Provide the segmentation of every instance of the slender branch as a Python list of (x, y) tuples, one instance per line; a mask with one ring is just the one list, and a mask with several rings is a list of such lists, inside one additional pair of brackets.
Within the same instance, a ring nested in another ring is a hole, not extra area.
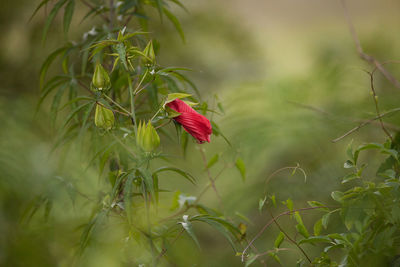
[(140, 87), (141, 85), (147, 75), (148, 71), (147, 68), (145, 72), (146, 73), (144, 73), (142, 78), (136, 87), (133, 93), (135, 95), (136, 95), (144, 88), (140, 89)]
[(285, 235), (288, 240), (296, 246), (307, 259), (310, 263), (312, 262), (308, 255), (306, 253), (297, 242), (290, 237), (286, 231), (282, 228), (273, 215), (271, 211), (267, 208), (268, 213), (269, 213), (272, 218), (272, 219), (281, 232)]
[[(111, 109), (112, 111), (123, 115), (128, 117), (132, 116), (130, 114), (123, 112), (117, 110)], [(100, 102), (96, 101), (96, 103), (108, 109), (110, 108), (106, 106)]]
[(277, 174), (282, 171), (289, 169), (293, 169), (293, 173), (298, 169), (302, 172), (306, 180), (307, 176), (304, 170), (304, 168), (303, 170), (297, 162), (297, 165), (292, 167), (293, 166), (289, 166), (281, 168), (275, 171), (266, 178), (265, 185), (267, 185), (272, 178)]
[(337, 142), (346, 137), (354, 132), (367, 125), (374, 121), (384, 117), (390, 114), (395, 113), (400, 111), (400, 108), (396, 108), (380, 114), (380, 116), (377, 116), (368, 120), (353, 128), (341, 136), (331, 141), (333, 142)]
[(155, 127), (155, 129), (161, 128), (162, 127), (170, 123), (172, 120), (168, 120), (168, 121), (160, 125)]
[(105, 94), (103, 94), (104, 97), (115, 105), (126, 113), (130, 116), (131, 116), (130, 112), (124, 108), (118, 103), (115, 101), (110, 97)]
[(209, 168), (207, 168), (207, 161), (204, 149), (200, 147), (200, 149), (199, 149), (201, 153), (202, 158), (204, 165), (206, 168), (208, 177), (210, 181), (212, 187), (219, 200), (219, 201), (222, 206), (222, 199), (219, 193), (218, 192), (217, 188), (216, 188), (214, 180), (210, 172)]
[[(196, 198), (196, 199), (192, 205), (190, 206), (186, 206), (184, 209), (180, 210), (169, 216), (159, 220), (159, 222), (163, 222), (171, 219), (183, 214), (192, 207), (196, 206), (197, 202), (198, 204), (199, 202), (202, 197), (211, 187), (211, 182), (209, 182), (203, 189)], [(225, 165), (217, 175), (215, 176), (214, 181), (218, 180), (217, 179), (223, 172), (228, 166), (226, 163)]]
[(134, 127), (135, 135), (136, 137), (137, 135), (137, 127), (135, 111), (135, 103), (134, 92), (132, 86), (132, 82), (129, 74), (127, 75), (129, 91), (130, 96), (131, 114), (131, 120)]
[(273, 219), (269, 220), (263, 227), (250, 242), (243, 251), (242, 254), (241, 259), (243, 263), (244, 261), (245, 254), (250, 247), (263, 233), (274, 221), (281, 217), (285, 215), (290, 215), (298, 211), (298, 212), (302, 211), (311, 210), (322, 208), (335, 208), (333, 207), (323, 206), (319, 206), (317, 207), (311, 207), (298, 209), (290, 211), (283, 212), (278, 215)]
[(372, 73), (368, 72), (369, 76), (370, 74), (370, 79), (371, 89), (373, 96), (373, 98), (375, 105), (377, 116), (379, 117), (379, 121), (382, 129), (385, 133), (391, 140), (393, 143), (393, 138), (386, 128), (385, 127), (383, 123), (381, 115), (379, 109), (377, 97), (376, 92), (374, 86), (374, 80), (373, 76), (374, 72), (377, 68), (375, 68)]
[[(81, 0), (81, 2), (92, 10), (95, 10), (96, 12), (96, 8), (85, 0)], [(107, 22), (110, 22), (109, 18), (104, 14), (103, 13), (99, 13), (99, 14), (103, 19), (104, 20)]]
[(361, 58), (369, 63), (373, 65), (382, 73), (384, 77), (396, 87), (400, 89), (400, 82), (388, 71), (382, 66), (385, 65), (381, 63), (373, 57), (369, 55), (364, 52), (359, 39), (356, 32), (355, 28), (348, 11), (345, 0), (341, 0), (341, 3), (344, 10), (344, 14), (346, 18), (349, 29), (353, 40), (356, 46), (357, 51), (360, 57)]
[[(157, 255), (156, 262), (163, 256), (164, 256), (167, 251), (167, 249), (168, 248), (164, 247), (163, 248), (158, 256)], [(171, 241), (171, 245), (173, 245), (183, 233), (184, 231), (183, 227), (181, 230), (175, 238)]]

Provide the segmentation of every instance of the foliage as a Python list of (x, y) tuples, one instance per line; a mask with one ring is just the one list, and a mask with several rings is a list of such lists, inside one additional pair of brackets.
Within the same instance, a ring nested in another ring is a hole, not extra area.
[[(181, 115), (165, 105), (177, 99), (181, 99), (205, 115), (216, 112), (200, 99), (199, 91), (186, 74), (190, 69), (179, 67), (166, 67), (158, 64), (157, 57), (160, 52), (160, 43), (151, 36), (148, 22), (156, 12), (161, 20), (169, 19), (184, 41), (182, 26), (171, 10), (171, 4), (185, 9), (178, 0), (153, 0), (97, 1), (80, 1), (89, 9), (82, 20), (101, 19), (101, 24), (94, 24), (91, 30), (83, 34), (83, 38), (79, 42), (68, 41), (45, 59), (40, 72), (40, 82), (41, 94), (37, 109), (52, 96), (50, 112), (53, 126), (60, 133), (54, 149), (70, 144), (83, 144), (84, 159), (89, 165), (98, 165), (99, 182), (107, 185), (106, 190), (90, 193), (99, 196), (95, 199), (85, 196), (74, 187), (70, 188), (73, 203), (77, 197), (88, 198), (93, 210), (85, 225), (81, 226), (81, 237), (75, 256), (69, 261), (79, 262), (89, 247), (95, 247), (98, 242), (96, 236), (111, 228), (114, 220), (125, 226), (123, 235), (129, 251), (139, 246), (140, 255), (121, 257), (121, 263), (138, 265), (147, 264), (155, 266), (163, 259), (168, 259), (169, 250), (175, 241), (185, 232), (199, 248), (202, 243), (196, 238), (195, 222), (209, 225), (222, 234), (236, 252), (243, 241), (241, 232), (234, 222), (222, 213), (200, 203), (201, 196), (211, 188), (219, 195), (212, 176), (209, 169), (221, 159), (218, 153), (208, 161), (204, 147), (199, 147), (210, 182), (198, 197), (188, 196), (175, 189), (176, 194), (172, 204), (172, 214), (160, 214), (158, 207), (167, 205), (160, 202), (160, 194), (170, 192), (159, 187), (160, 174), (167, 178), (179, 175), (195, 185), (196, 178), (186, 171), (174, 166), (162, 166), (161, 162), (171, 163), (170, 156), (161, 152), (158, 146), (173, 138), (167, 125), (173, 122), (184, 155), (191, 138), (173, 118)], [(58, 13), (63, 10), (63, 29), (67, 37), (77, 4), (75, 0), (60, 0), (53, 2), (43, 0), (34, 12), (46, 7), (50, 8), (43, 31), (43, 43)], [(53, 201), (43, 193), (37, 197), (38, 201), (26, 210), (30, 218), (44, 205), (49, 216)], [(236, 156), (236, 166), (244, 180), (245, 174), (244, 161)], [(50, 69), (55, 69), (54, 63), (60, 61), (62, 72), (49, 77)], [(224, 136), (216, 123), (212, 121), (214, 136)], [(192, 209), (198, 211), (193, 215), (185, 214)], [(222, 105), (218, 102), (214, 105), (222, 110)]]

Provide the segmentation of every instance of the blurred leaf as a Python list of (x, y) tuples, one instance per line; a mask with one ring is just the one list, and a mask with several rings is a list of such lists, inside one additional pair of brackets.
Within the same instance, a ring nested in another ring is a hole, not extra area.
[(246, 168), (244, 163), (242, 159), (241, 158), (237, 158), (237, 159), (235, 163), (236, 168), (238, 169), (241, 175), (243, 181), (245, 181), (246, 177)]
[(322, 230), (322, 219), (318, 220), (314, 225), (314, 236), (319, 236)]
[(209, 169), (210, 168), (218, 162), (219, 158), (219, 154), (218, 153), (216, 154), (209, 160), (207, 164), (206, 169)]
[(50, 26), (61, 7), (65, 4), (67, 0), (59, 0), (54, 6), (50, 12), (49, 16), (48, 16), (43, 29), (43, 33), (42, 42), (44, 43), (46, 39), (47, 34)]
[(32, 19), (40, 9), (50, 1), (51, 0), (44, 0), (40, 2), (40, 3), (34, 11), (29, 20), (30, 22)]
[(157, 169), (153, 172), (153, 175), (161, 172), (170, 171), (174, 172), (180, 175), (185, 178), (193, 184), (197, 183), (196, 182), (195, 178), (189, 173), (178, 168), (172, 167), (161, 167)]
[(262, 209), (264, 205), (267, 198), (267, 196), (265, 196), (264, 199), (259, 199), (259, 207), (258, 207), (260, 214), (262, 211)]
[(190, 221), (188, 221), (186, 216), (189, 216), (187, 215), (183, 215), (184, 221), (180, 223), (185, 230), (193, 240), (199, 249), (201, 249), (200, 245), (196, 236), (193, 230), (192, 225)]
[(74, 11), (75, 5), (75, 0), (69, 0), (69, 1), (65, 8), (64, 15), (63, 25), (64, 27), (64, 34), (67, 34), (70, 26)]
[(167, 17), (173, 24), (178, 32), (183, 41), (184, 42), (185, 42), (185, 38), (181, 25), (179, 21), (168, 9), (164, 8), (163, 9), (164, 13)]
[[(57, 57), (58, 56), (63, 53), (68, 49), (68, 46), (64, 46), (66, 47), (62, 47), (56, 50), (49, 55), (43, 63), (40, 70), (40, 79), (39, 77), (40, 83), (40, 88), (43, 88), (45, 77), (48, 70), (50, 66)], [(61, 76), (55, 76), (58, 77), (63, 77)]]
[(312, 236), (310, 237), (309, 237), (300, 241), (299, 240), (299, 245), (307, 243), (313, 243), (311, 244), (320, 243), (330, 243), (332, 242), (331, 239), (325, 236)]
[(321, 218), (321, 222), (324, 228), (327, 229), (327, 228), (329, 221), (331, 213), (328, 213), (322, 216), (324, 217)]
[(317, 201), (307, 201), (308, 205), (311, 207), (321, 207), (321, 210), (328, 211), (329, 211), (329, 208), (328, 208), (323, 204)]
[(275, 248), (279, 248), (282, 243), (284, 240), (285, 236), (283, 232), (280, 232), (278, 236), (277, 237), (274, 242), (274, 246)]
[(296, 211), (294, 214), (294, 217), (298, 224), (296, 226), (297, 231), (306, 238), (308, 238), (310, 235), (304, 224), (302, 219), (300, 213)]

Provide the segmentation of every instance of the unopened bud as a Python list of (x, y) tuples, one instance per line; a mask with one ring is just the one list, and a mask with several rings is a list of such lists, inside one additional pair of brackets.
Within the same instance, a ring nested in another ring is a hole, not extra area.
[(102, 128), (106, 130), (110, 130), (113, 126), (115, 121), (113, 112), (109, 109), (104, 107), (101, 105), (97, 104), (95, 114), (95, 125), (100, 128)]
[(108, 74), (101, 64), (99, 62), (96, 66), (94, 74), (92, 80), (92, 86), (95, 91), (97, 91), (106, 92), (111, 86), (111, 84), (110, 79)]
[(152, 125), (150, 121), (147, 124), (147, 126), (144, 122), (140, 122), (138, 128), (137, 132), (136, 141), (137, 145), (142, 149), (147, 152), (150, 152), (156, 149), (160, 144), (160, 139), (155, 129)]

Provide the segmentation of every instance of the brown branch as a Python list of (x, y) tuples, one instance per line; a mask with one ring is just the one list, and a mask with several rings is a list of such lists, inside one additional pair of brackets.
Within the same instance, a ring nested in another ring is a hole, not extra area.
[(372, 94), (375, 105), (377, 117), (379, 117), (379, 121), (382, 129), (385, 133), (391, 140), (393, 143), (393, 138), (389, 132), (387, 130), (384, 125), (379, 109), (377, 97), (376, 92), (374, 86), (374, 80), (373, 75), (375, 71), (378, 68), (376, 68), (372, 71), (374, 72), (368, 72), (368, 73), (370, 76), (370, 81)]
[(398, 112), (400, 111), (400, 108), (396, 108), (385, 112), (380, 114), (380, 115), (368, 120), (353, 128), (341, 136), (331, 141), (334, 142), (334, 143), (339, 141), (349, 135), (363, 127), (369, 124), (374, 121), (384, 117), (387, 115)]
[(280, 225), (277, 221), (275, 217), (273, 215), (271, 211), (267, 208), (268, 213), (269, 213), (272, 218), (272, 219), (281, 232), (283, 233), (288, 240), (296, 246), (307, 259), (310, 263), (312, 262), (308, 255), (306, 253), (297, 242), (290, 237), (287, 233)]
[(262, 234), (274, 221), (281, 217), (285, 215), (290, 215), (296, 212), (304, 211), (308, 210), (312, 210), (322, 208), (335, 208), (337, 207), (319, 206), (317, 207), (313, 207), (303, 208), (295, 210), (283, 212), (278, 215), (273, 219), (269, 220), (263, 227), (250, 242), (243, 251), (242, 254), (241, 259), (243, 263), (244, 261), (245, 253), (250, 247)]
[[(163, 248), (158, 256), (157, 255), (156, 262), (163, 256), (164, 256), (167, 251), (167, 248), (163, 247)], [(175, 238), (171, 241), (171, 245), (173, 245), (183, 233), (184, 231), (183, 227), (181, 230)]]
[(216, 195), (219, 200), (220, 205), (222, 205), (222, 199), (215, 185), (215, 182), (212, 176), (208, 167), (207, 166), (207, 161), (204, 149), (200, 147), (199, 149), (201, 153), (202, 158), (205, 168), (206, 168), (208, 177), (210, 181), (212, 187)]
[(349, 29), (353, 40), (356, 46), (356, 49), (361, 59), (362, 59), (375, 66), (375, 68), (379, 70), (387, 80), (391, 83), (396, 87), (400, 89), (400, 82), (387, 70), (382, 66), (385, 64), (380, 63), (380, 62), (370, 55), (369, 55), (364, 52), (359, 39), (356, 32), (355, 28), (348, 11), (345, 0), (341, 0), (341, 3), (344, 10), (344, 14), (346, 18)]
[[(81, 2), (92, 10), (96, 11), (96, 8), (85, 0), (81, 0)], [(104, 14), (103, 13), (99, 13), (99, 14), (105, 21), (109, 23), (110, 21), (108, 17)]]

